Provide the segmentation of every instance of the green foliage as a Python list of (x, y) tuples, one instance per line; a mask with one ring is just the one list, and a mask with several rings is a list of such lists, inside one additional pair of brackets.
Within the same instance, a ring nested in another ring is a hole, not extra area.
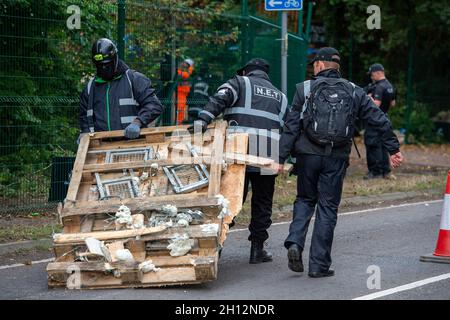
[[(409, 136), (410, 143), (442, 143), (442, 138), (436, 131), (436, 127), (426, 104), (416, 103), (410, 115), (410, 138)], [(407, 120), (406, 109), (406, 105), (398, 105), (389, 112), (389, 117), (394, 128), (404, 128), (404, 125)]]
[[(342, 53), (344, 77), (348, 73), (349, 47), (349, 38), (353, 37), (353, 81), (363, 86), (369, 81), (366, 72), (370, 65), (377, 62), (382, 63), (386, 69), (386, 75), (398, 90), (397, 103), (400, 107), (392, 111), (391, 117), (394, 121), (394, 126), (398, 128), (406, 126), (404, 111), (406, 102), (406, 84), (408, 64), (408, 30), (415, 30), (413, 73), (413, 87), (411, 92), (416, 103), (411, 116), (411, 132), (414, 136), (416, 141), (433, 141), (435, 135), (430, 115), (434, 115), (440, 111), (449, 109), (448, 102), (448, 84), (450, 80), (450, 70), (447, 62), (450, 49), (450, 7), (446, 1), (420, 0), (396, 1), (382, 0), (328, 0), (319, 2), (315, 14), (325, 26), (329, 44), (338, 48)], [(366, 25), (367, 14), (366, 10), (369, 5), (378, 5), (381, 10), (381, 30), (369, 30)]]

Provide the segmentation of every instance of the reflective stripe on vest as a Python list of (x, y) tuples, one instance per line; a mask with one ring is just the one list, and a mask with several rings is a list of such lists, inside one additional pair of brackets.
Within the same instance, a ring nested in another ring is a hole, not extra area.
[(120, 106), (127, 105), (137, 105), (135, 106), (139, 105), (135, 99), (131, 98), (126, 98), (122, 99), (119, 99), (119, 104)]
[(280, 139), (281, 135), (280, 136), (279, 130), (271, 130), (255, 128), (251, 127), (239, 126), (230, 126), (226, 129), (228, 133), (246, 133), (256, 135), (273, 139), (278, 141)]
[[(211, 120), (215, 119), (215, 116), (213, 114), (206, 110), (203, 110), (199, 113), (202, 114), (206, 114), (209, 118), (210, 116)], [(190, 110), (192, 110), (191, 108)]]
[(121, 117), (121, 123), (124, 124), (128, 124), (132, 122), (136, 119), (136, 116), (127, 116), (125, 117)]
[[(228, 108), (224, 111), (224, 115), (241, 114), (263, 117), (264, 118), (280, 123), (280, 126), (283, 127), (284, 123), (283, 119), (287, 109), (288, 102), (286, 97), (282, 92), (282, 101), (281, 110), (278, 115), (274, 113), (269, 112), (252, 108), (252, 92), (251, 83), (249, 77), (243, 76), (244, 81), (245, 85), (245, 98), (244, 107), (236, 107)], [(231, 86), (227, 86), (227, 88), (231, 88)], [(233, 93), (236, 92), (232, 88)], [(236, 99), (233, 104), (236, 102), (237, 98)]]
[(238, 100), (238, 96), (236, 91), (232, 86), (227, 83), (224, 84), (217, 89), (217, 92), (224, 88), (229, 89), (232, 91), (233, 97), (233, 102), (231, 106), (233, 106), (236, 102)]

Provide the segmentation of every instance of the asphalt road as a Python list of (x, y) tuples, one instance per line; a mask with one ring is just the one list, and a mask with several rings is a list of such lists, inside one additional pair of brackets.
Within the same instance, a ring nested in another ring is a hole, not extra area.
[[(249, 244), (247, 240), (248, 230), (234, 230), (229, 236), (219, 264), (219, 276), (217, 281), (200, 285), (149, 289), (92, 290), (75, 291), (62, 289), (47, 289), (45, 263), (0, 270), (0, 299), (197, 299), (352, 299), (442, 275), (450, 274), (450, 264), (423, 263), (419, 261), (420, 255), (432, 252), (435, 246), (443, 202), (439, 201), (428, 204), (420, 204), (345, 215), (339, 217), (335, 235), (333, 258), (333, 266), (337, 272), (335, 277), (320, 279), (311, 279), (305, 274), (297, 274), (290, 271), (287, 267), (286, 251), (282, 245), (288, 229), (288, 224), (273, 225), (270, 230), (271, 236), (268, 248), (274, 255), (274, 262), (257, 265), (248, 265)], [(404, 291), (384, 295), (378, 299), (450, 299), (450, 276), (445, 279)], [(367, 273), (368, 266), (378, 266), (380, 271), (381, 289), (368, 289), (367, 284), (368, 277), (372, 275)], [(303, 256), (307, 266), (307, 251)]]

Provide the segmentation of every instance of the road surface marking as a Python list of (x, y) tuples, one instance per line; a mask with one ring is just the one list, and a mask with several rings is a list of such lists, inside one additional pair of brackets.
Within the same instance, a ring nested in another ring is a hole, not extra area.
[[(424, 205), (436, 203), (441, 202), (443, 202), (443, 200), (433, 200), (431, 201), (425, 201), (421, 202), (411, 203), (396, 205), (392, 205), (387, 207), (383, 207), (353, 211), (349, 212), (339, 213), (338, 216), (345, 216), (371, 212), (389, 209), (399, 208), (403, 207), (419, 205)], [(280, 222), (271, 224), (271, 226), (290, 224), (292, 222), (289, 221), (285, 222)], [(234, 229), (227, 232), (230, 233), (244, 231), (248, 231), (248, 229)], [(314, 220), (314, 218), (311, 219)]]
[[(0, 270), (11, 268), (21, 267), (24, 266), (28, 266), (25, 264), (20, 263), (18, 264), (8, 265), (0, 266)], [(54, 261), (54, 258), (48, 258), (50, 259), (45, 259), (36, 261), (32, 261), (31, 264), (32, 265), (43, 263), (51, 262)]]
[(401, 292), (409, 290), (423, 286), (433, 283), (445, 280), (450, 279), (450, 273), (449, 273), (429, 278), (408, 284), (377, 292), (367, 295), (352, 299), (355, 300), (371, 300)]

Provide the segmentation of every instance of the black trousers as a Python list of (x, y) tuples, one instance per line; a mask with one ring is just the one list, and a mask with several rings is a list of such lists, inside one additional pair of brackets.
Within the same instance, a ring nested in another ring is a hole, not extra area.
[(244, 188), (244, 196), (243, 200), (245, 203), (248, 193), (250, 183), (252, 188), (251, 209), (251, 220), (249, 227), (250, 235), (248, 239), (252, 241), (264, 242), (269, 236), (267, 230), (270, 226), (272, 222), (271, 218), (272, 212), (273, 197), (276, 175), (261, 175), (260, 173), (252, 172), (246, 172)]
[(368, 170), (370, 172), (374, 175), (386, 175), (391, 172), (389, 154), (383, 145), (382, 141), (377, 131), (368, 127), (365, 129), (364, 139), (366, 150), (366, 154)]
[(314, 155), (301, 155), (297, 157), (296, 171), (298, 175), (297, 184), (297, 196), (294, 205), (293, 219), (290, 225), (289, 234), (285, 242), (285, 247), (288, 248), (292, 244), (296, 244), (304, 250), (306, 237), (310, 221), (316, 211), (316, 218), (311, 243), (309, 259), (309, 272), (316, 272), (327, 271), (331, 264), (331, 250), (333, 241), (334, 231), (337, 221), (337, 213), (341, 198), (343, 182), (348, 164), (348, 159), (343, 159)]

